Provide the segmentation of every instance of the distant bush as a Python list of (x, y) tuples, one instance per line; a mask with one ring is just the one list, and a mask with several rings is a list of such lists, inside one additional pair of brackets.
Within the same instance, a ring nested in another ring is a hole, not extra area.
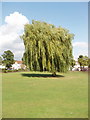
[(14, 72), (11, 70), (7, 70), (7, 72)]
[(4, 69), (0, 70), (4, 73), (13, 72), (17, 72), (28, 71), (27, 69), (20, 69), (16, 70), (8, 69), (10, 70)]
[(7, 73), (7, 70), (6, 69), (2, 69), (3, 74), (4, 73)]
[(18, 70), (12, 70), (12, 72), (18, 72)]
[(4, 73), (13, 72), (18, 72), (18, 70), (12, 70), (2, 69), (3, 74)]

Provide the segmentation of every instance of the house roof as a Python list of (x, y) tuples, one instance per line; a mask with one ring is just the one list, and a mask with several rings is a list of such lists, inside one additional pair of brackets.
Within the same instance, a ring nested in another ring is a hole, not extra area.
[(22, 64), (24, 62), (22, 61), (14, 61), (18, 63), (18, 64)]

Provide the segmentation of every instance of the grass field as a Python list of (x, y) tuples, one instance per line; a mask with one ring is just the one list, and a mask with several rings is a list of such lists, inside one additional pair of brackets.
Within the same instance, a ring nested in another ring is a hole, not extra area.
[(88, 116), (88, 74), (85, 72), (70, 72), (62, 74), (58, 73), (58, 76), (56, 77), (51, 77), (50, 73), (32, 72), (19, 72), (15, 73), (3, 73), (3, 80), (2, 78), (3, 84), (2, 88), (3, 92), (3, 118), (87, 118)]

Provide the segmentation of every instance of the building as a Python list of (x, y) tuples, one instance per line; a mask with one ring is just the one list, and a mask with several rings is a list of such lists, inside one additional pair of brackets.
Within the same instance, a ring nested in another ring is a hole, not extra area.
[(72, 71), (81, 71), (80, 65), (79, 64), (77, 60), (75, 64), (75, 65), (72, 69)]
[(23, 61), (15, 61), (15, 62), (12, 66), (13, 71), (14, 70), (25, 69), (26, 69), (26, 67), (23, 63)]
[(0, 65), (0, 69), (5, 69), (5, 67), (2, 63), (2, 65)]

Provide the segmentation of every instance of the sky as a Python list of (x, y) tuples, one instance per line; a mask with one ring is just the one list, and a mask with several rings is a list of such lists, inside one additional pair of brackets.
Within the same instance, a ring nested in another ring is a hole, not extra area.
[(79, 55), (88, 55), (88, 2), (3, 2), (2, 5), (2, 24), (0, 27), (0, 55), (2, 55), (4, 51), (9, 49), (10, 50), (14, 53), (15, 57), (15, 59), (20, 60), (21, 60), (22, 57), (24, 52), (24, 46), (23, 42), (20, 38), (20, 34), (21, 36), (23, 34), (24, 26), (27, 23), (31, 23), (33, 19), (36, 20), (44, 21), (48, 23), (53, 24), (58, 27), (59, 26), (60, 26), (67, 29), (72, 33), (75, 35), (73, 42), (72, 40), (73, 49), (73, 53), (74, 59), (77, 59)]

